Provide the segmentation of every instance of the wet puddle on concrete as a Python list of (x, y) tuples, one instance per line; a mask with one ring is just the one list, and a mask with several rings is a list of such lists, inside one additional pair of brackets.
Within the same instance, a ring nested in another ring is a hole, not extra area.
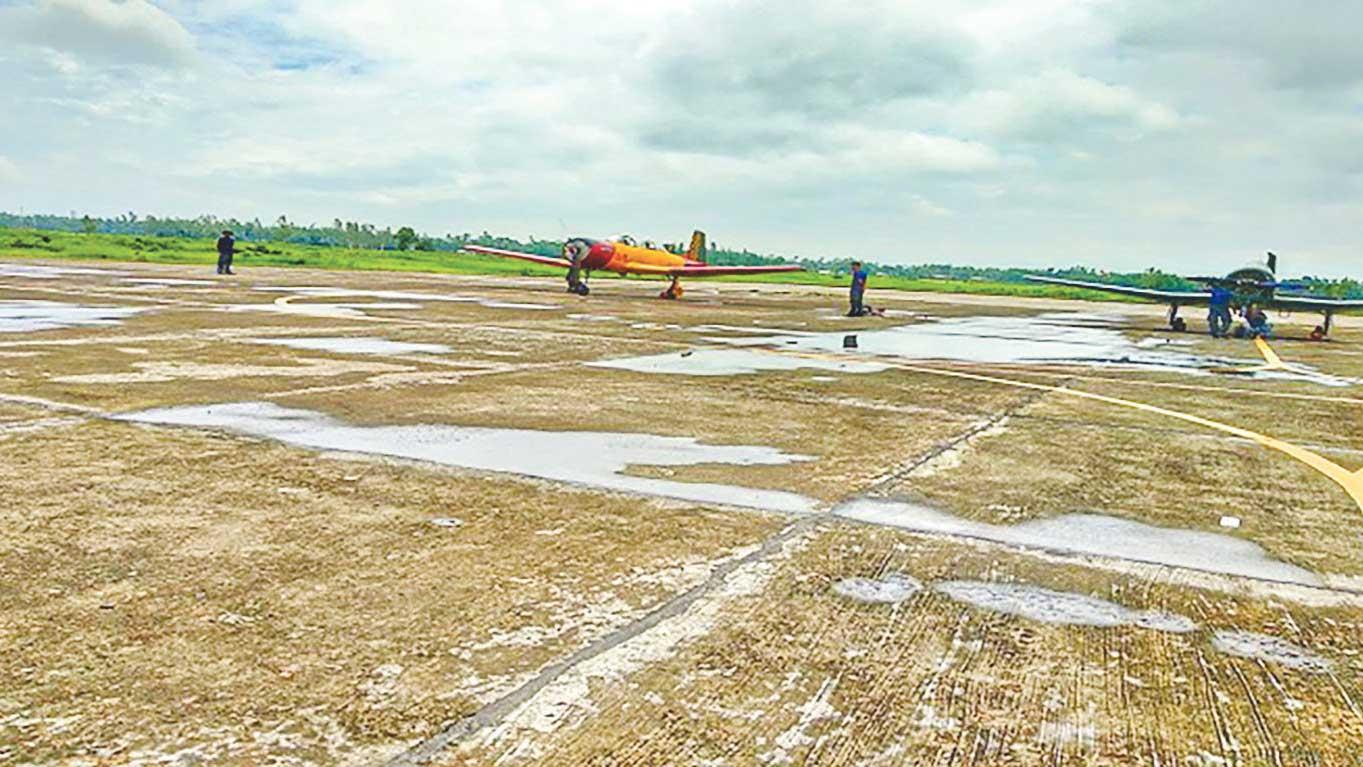
[(709, 349), (703, 348), (690, 351), (592, 362), (587, 365), (594, 367), (620, 369), (644, 373), (702, 376), (728, 376), (755, 373), (761, 371), (787, 371), (801, 369), (810, 369), (857, 373), (871, 373), (886, 370), (887, 366), (874, 362), (829, 360), (782, 355), (773, 351), (742, 349)]
[(702, 444), (694, 439), (646, 434), (574, 431), (545, 431), (440, 425), (385, 426), (354, 426), (315, 411), (285, 408), (269, 403), (247, 402), (217, 405), (164, 408), (120, 415), (117, 420), (150, 424), (208, 428), (279, 441), (303, 448), (381, 455), (472, 469), (521, 475), (610, 490), (791, 513), (804, 513), (814, 510), (814, 500), (793, 493), (708, 483), (694, 483), (622, 474), (628, 466), (684, 466), (701, 464), (780, 465), (810, 459), (768, 447)]
[(0, 263), (0, 277), (13, 277), (33, 279), (58, 279), (69, 276), (95, 275), (110, 276), (121, 276), (129, 273), (123, 271), (76, 267), (64, 267), (30, 264)]
[(1260, 660), (1296, 669), (1319, 673), (1329, 672), (1332, 665), (1329, 660), (1283, 639), (1260, 633), (1234, 630), (1221, 630), (1214, 633), (1212, 640), (1213, 647), (1223, 653), (1239, 657)]
[(1187, 633), (1196, 630), (1196, 623), (1184, 616), (1156, 611), (1136, 611), (1106, 600), (1077, 593), (1056, 591), (1028, 585), (970, 581), (946, 581), (934, 585), (933, 590), (952, 599), (978, 608), (1021, 617), (1043, 623), (1105, 627), (1132, 626), (1173, 633)]
[(0, 301), (0, 333), (15, 333), (59, 329), (81, 326), (106, 326), (119, 324), (122, 320), (144, 310), (140, 308), (88, 306), (46, 301), (7, 301)]
[(855, 577), (842, 579), (834, 583), (831, 587), (834, 593), (854, 601), (873, 604), (897, 604), (906, 600), (923, 589), (921, 582), (907, 575), (900, 573), (891, 573), (880, 578)]
[(398, 375), (412, 370), (411, 367), (380, 362), (344, 360), (298, 359), (289, 365), (261, 365), (222, 363), (199, 363), (187, 361), (161, 360), (132, 362), (132, 371), (67, 375), (51, 377), (52, 382), (83, 385), (105, 385), (159, 383), (174, 381), (219, 381), (238, 378), (265, 377), (306, 378), (324, 378), (355, 374), (387, 374)]
[(1250, 378), (1291, 381), (1301, 381), (1329, 387), (1348, 387), (1363, 384), (1359, 379), (1332, 375), (1320, 371), (1305, 365), (1290, 363), (1286, 363), (1280, 367), (1268, 370), (1228, 371), (1234, 374), (1246, 376)]
[(715, 324), (705, 324), (689, 327), (690, 332), (702, 334), (728, 333), (742, 335), (749, 335), (770, 336), (775, 332), (791, 335), (807, 335), (811, 336), (819, 334), (808, 331), (755, 325), (751, 326), (742, 326)]
[(315, 299), (344, 298), (369, 298), (389, 301), (422, 303), (431, 302), (472, 303), (488, 308), (540, 311), (560, 309), (559, 304), (551, 304), (505, 301), (480, 296), (381, 290), (366, 290), (304, 286), (302, 287), (257, 287), (258, 291), (294, 294), (301, 297)]
[(265, 312), (332, 319), (367, 319), (372, 317), (366, 312), (374, 310), (418, 310), (422, 308), (421, 304), (388, 302), (342, 303), (288, 303), (272, 302), (259, 304), (238, 304), (223, 306), (226, 310), (234, 312)]
[(294, 337), (292, 338), (257, 338), (249, 339), (250, 343), (281, 346), (304, 350), (366, 355), (448, 354), (453, 352), (453, 348), (440, 344), (393, 341), (378, 337)]
[(1103, 557), (1312, 586), (1322, 585), (1321, 579), (1311, 571), (1270, 558), (1258, 544), (1223, 534), (1155, 526), (1102, 515), (1074, 514), (1011, 525), (999, 525), (963, 519), (925, 506), (903, 503), (862, 500), (848, 503), (832, 510), (835, 515), (857, 521), (925, 533), (964, 537), (1035, 549)]
[[(912, 360), (946, 360), (989, 364), (1070, 363), (1200, 371), (1209, 366), (1235, 364), (1232, 360), (1204, 357), (1180, 351), (1175, 343), (1158, 343), (1158, 339), (1134, 342), (1114, 325), (1122, 318), (1073, 313), (1055, 313), (1028, 317), (982, 316), (946, 319), (867, 331), (773, 335), (759, 341), (767, 345), (805, 351), (838, 352)], [(847, 349), (848, 336), (855, 337), (855, 348)], [(755, 340), (748, 338), (736, 342), (751, 345)]]
[(566, 315), (566, 319), (568, 319), (579, 322), (623, 322), (618, 317), (611, 315), (598, 315), (586, 313), (571, 313)]
[(118, 281), (122, 283), (140, 287), (155, 288), (176, 287), (194, 287), (211, 286), (219, 284), (211, 280), (201, 279), (159, 278), (125, 278)]
[[(1076, 364), (1171, 369), (1204, 375), (1212, 367), (1227, 368), (1239, 365), (1239, 361), (1193, 355), (1179, 348), (1191, 342), (1151, 338), (1135, 343), (1114, 326), (1121, 318), (1068, 313), (1021, 317), (982, 316), (950, 319), (855, 332), (818, 332), (712, 325), (692, 329), (721, 334), (708, 336), (703, 340), (740, 349), (698, 349), (683, 355), (669, 354), (598, 361), (593, 365), (653, 373), (700, 375), (731, 375), (805, 367), (874, 372), (886, 369), (864, 358), (881, 357), (908, 360), (946, 360), (990, 364)], [(840, 368), (838, 362), (779, 355), (781, 350), (840, 354), (868, 367)]]

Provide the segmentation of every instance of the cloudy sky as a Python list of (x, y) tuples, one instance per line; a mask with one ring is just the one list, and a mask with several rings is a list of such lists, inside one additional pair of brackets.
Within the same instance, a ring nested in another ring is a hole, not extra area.
[(360, 220), (438, 233), (488, 230), (520, 237), (627, 233), (672, 242), (702, 227), (720, 244), (810, 256), (860, 255), (885, 262), (949, 261), (1000, 265), (1089, 264), (1124, 269), (1154, 266), (1187, 272), (1223, 271), (1277, 250), (1288, 272), (1363, 276), (1363, 3), (1338, 0), (936, 0), (930, 3), (731, 0), (275, 0), (0, 0), (0, 210), (278, 217), (302, 221)]

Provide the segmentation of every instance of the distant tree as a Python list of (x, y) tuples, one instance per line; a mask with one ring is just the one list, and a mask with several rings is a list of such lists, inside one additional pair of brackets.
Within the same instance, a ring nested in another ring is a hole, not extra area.
[[(405, 226), (395, 236), (387, 226), (380, 230), (372, 224), (334, 219), (332, 226), (302, 225), (279, 218), (279, 227), (265, 226), (257, 218), (247, 222), (205, 214), (186, 219), (146, 215), (143, 219), (131, 210), (109, 218), (88, 216), (9, 213), (0, 210), (0, 228), (23, 228), (77, 233), (89, 232), (146, 237), (177, 237), (216, 238), (221, 229), (232, 229), (244, 242), (290, 235), (288, 241), (323, 246), (340, 246), (352, 249), (388, 249), (396, 247), (453, 251), (470, 243), (553, 256), (560, 254), (562, 242), (531, 237), (529, 243), (483, 231), (478, 235), (468, 232), (435, 238), (419, 234)], [(1059, 277), (1169, 290), (1197, 290), (1199, 286), (1179, 276), (1154, 269), (1123, 273), (1078, 266), (1035, 269), (966, 266), (948, 263), (875, 263), (874, 256), (865, 253), (861, 259), (877, 273), (915, 279), (1025, 283), (1027, 275), (1039, 272)], [(706, 253), (708, 262), (718, 265), (756, 265), (795, 262), (816, 273), (846, 274), (851, 258), (829, 254), (810, 258), (792, 258), (754, 252), (745, 248), (731, 248), (712, 242)], [(1309, 276), (1293, 280), (1306, 292), (1351, 299), (1363, 299), (1363, 284), (1356, 279)], [(684, 252), (684, 241), (674, 245), (678, 252)], [(140, 247), (147, 247), (151, 241), (139, 238)]]

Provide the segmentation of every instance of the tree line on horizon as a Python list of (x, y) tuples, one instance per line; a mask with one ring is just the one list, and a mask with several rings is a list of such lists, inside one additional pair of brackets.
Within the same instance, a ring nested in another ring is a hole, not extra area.
[[(336, 219), (329, 225), (295, 223), (282, 214), (274, 223), (204, 215), (192, 218), (140, 216), (132, 211), (112, 218), (85, 215), (15, 214), (0, 211), (0, 227), (81, 233), (193, 238), (216, 238), (222, 230), (231, 230), (239, 241), (261, 243), (270, 242), (356, 249), (441, 251), (454, 252), (469, 244), (523, 251), (548, 256), (561, 255), (562, 240), (541, 240), (532, 236), (525, 240), (483, 232), (432, 236), (419, 233), (410, 227), (382, 228), (366, 223)], [(791, 258), (710, 244), (705, 260), (716, 265), (764, 265), (794, 262), (812, 271), (837, 274), (849, 272), (852, 261), (863, 260), (874, 272), (903, 278), (1016, 283), (1026, 282), (1026, 275), (1041, 273), (1053, 276), (1164, 290), (1199, 290), (1201, 286), (1183, 277), (1152, 268), (1136, 272), (1112, 272), (1084, 266), (1038, 269), (969, 266), (943, 263), (902, 265), (877, 262), (869, 257)], [(1306, 277), (1292, 280), (1311, 292), (1341, 298), (1363, 298), (1363, 282), (1349, 278)], [(666, 245), (677, 253), (686, 250), (682, 242)]]

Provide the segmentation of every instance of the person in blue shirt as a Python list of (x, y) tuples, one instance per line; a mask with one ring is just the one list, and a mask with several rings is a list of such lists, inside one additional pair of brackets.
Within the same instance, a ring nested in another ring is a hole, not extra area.
[(1220, 338), (1226, 337), (1232, 324), (1231, 303), (1233, 296), (1231, 291), (1219, 285), (1212, 287), (1209, 310), (1208, 323), (1210, 333), (1213, 337)]
[(859, 317), (867, 313), (863, 303), (868, 274), (859, 261), (851, 263), (852, 275), (850, 289), (850, 309), (847, 317)]

